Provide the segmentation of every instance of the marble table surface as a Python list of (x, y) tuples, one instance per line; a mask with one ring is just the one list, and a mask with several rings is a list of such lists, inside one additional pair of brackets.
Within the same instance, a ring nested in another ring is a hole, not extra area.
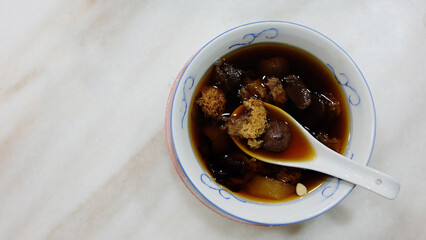
[[(426, 83), (423, 71), (426, 67), (426, 2), (421, 0), (405, 1), (208, 1), (158, 0), (113, 1), (77, 0), (11, 1), (1, 0), (0, 6), (0, 239), (315, 239), (426, 239), (426, 203), (426, 162), (423, 158), (426, 154)], [(252, 226), (234, 222), (217, 215), (195, 199), (180, 180), (171, 163), (165, 140), (164, 119), (167, 97), (177, 74), (188, 59), (209, 40), (232, 27), (259, 20), (282, 20), (296, 22), (318, 30), (338, 43), (357, 63), (368, 81), (376, 105), (377, 123), (376, 142), (370, 165), (395, 177), (402, 183), (398, 198), (391, 201), (357, 187), (343, 202), (319, 217), (293, 225), (273, 227)]]

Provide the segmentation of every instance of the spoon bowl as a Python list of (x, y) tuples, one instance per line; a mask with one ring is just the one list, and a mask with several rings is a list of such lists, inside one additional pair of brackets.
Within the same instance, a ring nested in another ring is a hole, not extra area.
[[(364, 165), (361, 165), (342, 155), (330, 149), (320, 142), (315, 138), (289, 114), (280, 108), (270, 104), (264, 103), (267, 112), (284, 121), (289, 125), (292, 135), (290, 146), (282, 152), (276, 153), (253, 149), (235, 137), (232, 138), (236, 145), (245, 153), (257, 159), (267, 163), (290, 167), (300, 168), (312, 170), (330, 175), (365, 188), (389, 199), (395, 199), (398, 194), (400, 188), (400, 184), (396, 180), (390, 176), (377, 170)], [(236, 117), (244, 111), (244, 106), (240, 105), (231, 116)], [(295, 148), (301, 144), (305, 145), (302, 147), (307, 151), (301, 151), (298, 155), (293, 153)]]

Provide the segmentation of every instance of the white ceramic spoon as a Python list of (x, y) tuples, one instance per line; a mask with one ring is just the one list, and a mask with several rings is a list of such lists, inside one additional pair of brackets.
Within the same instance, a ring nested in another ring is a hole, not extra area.
[[(309, 146), (305, 154), (300, 155), (295, 158), (295, 154), (282, 154), (289, 150), (291, 146), (286, 150), (278, 154), (262, 152), (257, 150), (250, 149), (246, 144), (241, 142), (234, 138), (233, 139), (239, 148), (247, 154), (259, 160), (273, 164), (292, 167), (308, 169), (327, 174), (357, 185), (365, 188), (389, 199), (395, 199), (398, 194), (401, 185), (395, 179), (388, 175), (372, 168), (358, 163), (335, 152), (324, 145), (316, 139), (302, 126), (292, 117), (288, 113), (277, 107), (267, 103), (263, 103), (269, 114), (272, 114), (287, 122), (289, 124), (292, 134), (292, 141), (294, 141), (293, 131), (298, 131), (303, 139), (300, 140)], [(234, 111), (233, 115), (235, 116), (243, 112), (244, 106), (242, 105)]]

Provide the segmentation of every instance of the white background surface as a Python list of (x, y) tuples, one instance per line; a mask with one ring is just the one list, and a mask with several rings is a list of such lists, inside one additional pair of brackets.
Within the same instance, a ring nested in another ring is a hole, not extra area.
[[(426, 83), (424, 75), (426, 52), (426, 3), (422, 1), (150, 1), (53, 1), (3, 1), (0, 7), (0, 239), (424, 239), (426, 235), (426, 193), (425, 169), (426, 141)], [(215, 214), (196, 200), (181, 182), (170, 161), (164, 135), (164, 119), (167, 97), (176, 76), (187, 60), (210, 39), (232, 27), (260, 20), (285, 20), (299, 23), (318, 30), (338, 43), (357, 63), (368, 82), (376, 105), (377, 123), (376, 143), (370, 165), (401, 180), (401, 190), (397, 200), (390, 201), (357, 187), (343, 202), (321, 216), (299, 224), (275, 227), (251, 226), (230, 221)]]

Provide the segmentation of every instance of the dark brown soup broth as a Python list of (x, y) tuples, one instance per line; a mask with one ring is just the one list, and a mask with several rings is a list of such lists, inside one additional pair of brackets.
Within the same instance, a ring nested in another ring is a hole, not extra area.
[[(291, 200), (298, 197), (295, 192), (281, 199), (273, 199), (260, 196), (248, 191), (250, 181), (255, 175), (276, 180), (277, 166), (257, 161), (254, 168), (252, 158), (241, 151), (226, 134), (218, 134), (217, 143), (212, 143), (211, 138), (208, 134), (206, 128), (210, 133), (221, 132), (228, 116), (243, 103), (236, 89), (226, 94), (226, 103), (222, 120), (205, 117), (201, 109), (194, 101), (199, 97), (202, 86), (214, 85), (214, 62), (212, 67), (207, 71), (197, 88), (191, 103), (190, 114), (190, 132), (193, 148), (203, 166), (211, 175), (215, 181), (238, 196), (257, 202), (278, 202)], [(342, 90), (329, 68), (312, 55), (300, 49), (291, 46), (280, 44), (271, 44), (261, 43), (239, 49), (223, 57), (220, 61), (231, 64), (237, 68), (251, 75), (251, 78), (262, 79), (267, 78), (258, 72), (259, 61), (275, 57), (282, 57), (288, 61), (288, 74), (295, 75), (302, 79), (310, 91), (320, 94), (326, 93), (331, 95), (340, 102), (341, 112), (338, 117), (329, 121), (322, 121), (312, 126), (308, 124), (310, 116), (304, 111), (299, 110), (290, 101), (281, 107), (291, 115), (309, 131), (312, 135), (317, 136), (319, 132), (330, 138), (339, 139), (338, 143), (333, 145), (334, 150), (343, 154), (345, 151), (349, 136), (349, 113), (346, 99)], [(302, 176), (298, 182), (304, 184), (310, 193), (328, 179), (327, 175), (302, 169)], [(226, 145), (226, 150), (215, 151), (214, 144)]]

